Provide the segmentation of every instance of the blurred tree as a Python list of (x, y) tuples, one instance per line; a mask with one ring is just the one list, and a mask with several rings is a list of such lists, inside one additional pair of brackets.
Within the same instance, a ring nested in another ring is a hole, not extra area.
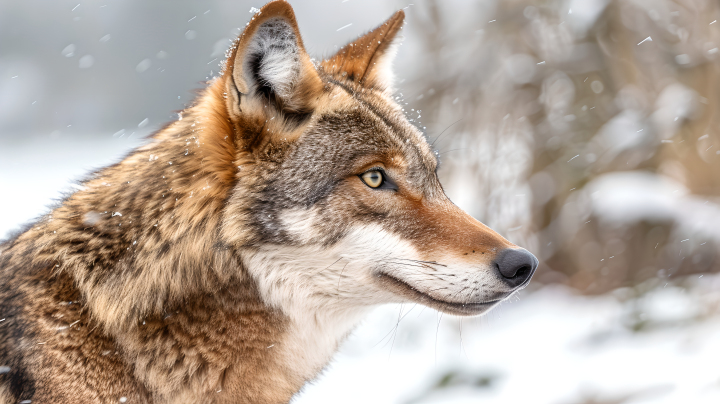
[(412, 33), (421, 39), (424, 63), (402, 87), (409, 106), (418, 106), (407, 113), (435, 124), (427, 131), (443, 162), (441, 176), (452, 199), (485, 223), (537, 253), (543, 262), (537, 281), (567, 283), (587, 293), (598, 293), (652, 279), (659, 284), (672, 277), (720, 269), (717, 257), (720, 207), (720, 150), (718, 80), (720, 3), (702, 0), (669, 1), (605, 0), (468, 2), (458, 3), (426, 0), (410, 8)]

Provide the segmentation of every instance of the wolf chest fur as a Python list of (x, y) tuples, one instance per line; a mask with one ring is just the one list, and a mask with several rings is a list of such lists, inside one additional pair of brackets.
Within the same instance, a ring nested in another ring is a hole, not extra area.
[(437, 178), (438, 159), (422, 133), (410, 124), (393, 98), (393, 81), (390, 66), (404, 18), (402, 10), (328, 59), (314, 61), (306, 53), (292, 8), (285, 1), (273, 1), (260, 9), (228, 52), (222, 75), (212, 79), (191, 107), (118, 163), (90, 174), (81, 188), (29, 228), (0, 246), (0, 367), (0, 403), (79, 403), (284, 403), (326, 366), (339, 344), (370, 309), (385, 303), (417, 302), (454, 315), (480, 315), (527, 284), (538, 264), (535, 258), (457, 208), (447, 199)]

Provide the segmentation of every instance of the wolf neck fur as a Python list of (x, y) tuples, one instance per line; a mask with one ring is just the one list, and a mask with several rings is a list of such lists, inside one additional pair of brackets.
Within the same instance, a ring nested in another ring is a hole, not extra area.
[(250, 162), (245, 152), (236, 152), (235, 129), (229, 124), (222, 102), (222, 83), (215, 82), (207, 88), (197, 104), (182, 113), (181, 118), (154, 135), (149, 144), (140, 148), (115, 165), (96, 173), (60, 206), (12, 243), (18, 248), (30, 247), (36, 251), (33, 261), (56, 273), (69, 274), (82, 295), (91, 316), (125, 353), (129, 363), (135, 363), (135, 376), (160, 398), (174, 402), (201, 400), (204, 395), (220, 391), (255, 396), (261, 402), (286, 401), (325, 366), (341, 341), (365, 313), (338, 311), (326, 312), (284, 313), (281, 308), (268, 306), (259, 294), (254, 280), (243, 266), (241, 252), (223, 242), (221, 235), (223, 209), (239, 175), (237, 165)]

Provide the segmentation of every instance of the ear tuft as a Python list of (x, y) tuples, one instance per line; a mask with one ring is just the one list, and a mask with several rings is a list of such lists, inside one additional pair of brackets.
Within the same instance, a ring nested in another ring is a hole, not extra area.
[(298, 120), (311, 114), (317, 94), (322, 91), (323, 85), (315, 68), (304, 48), (293, 10), (286, 1), (276, 0), (265, 5), (254, 16), (238, 39), (228, 58), (225, 74), (228, 109), (233, 116), (240, 116), (243, 112), (242, 103), (250, 110), (269, 109), (282, 114), (287, 118), (294, 114), (293, 119)]
[[(301, 65), (298, 42), (294, 29), (285, 21), (280, 18), (274, 18), (260, 25), (248, 46), (243, 67), (243, 71), (250, 76), (251, 80), (242, 80), (249, 84), (255, 86), (254, 90), (270, 98), (273, 93), (283, 99), (289, 98), (292, 94), (292, 90), (299, 78)], [(250, 92), (254, 89), (247, 88), (244, 92)]]

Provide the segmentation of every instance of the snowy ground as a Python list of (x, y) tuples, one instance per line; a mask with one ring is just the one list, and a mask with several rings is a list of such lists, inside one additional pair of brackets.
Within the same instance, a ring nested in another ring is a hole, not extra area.
[(720, 316), (706, 314), (719, 303), (720, 278), (704, 276), (690, 290), (672, 286), (656, 289), (640, 299), (621, 303), (622, 290), (615, 295), (596, 297), (577, 296), (565, 288), (552, 286), (524, 294), (484, 317), (476, 319), (441, 318), (435, 311), (414, 307), (395, 329), (400, 309), (396, 307), (381, 308), (364, 323), (345, 344), (324, 376), (305, 390), (295, 403), (513, 403), (584, 404), (714, 403), (720, 402), (720, 374), (715, 363), (720, 354)]
[[(460, 320), (417, 306), (387, 306), (378, 309), (353, 333), (324, 374), (297, 397), (295, 403), (458, 403), (609, 404), (720, 403), (720, 371), (715, 363), (720, 356), (720, 295), (720, 277), (706, 275), (680, 284), (661, 285), (638, 298), (629, 299), (630, 290), (622, 290), (610, 295), (595, 297), (576, 296), (567, 288), (552, 286), (524, 292), (484, 317)], [(139, 138), (119, 138), (108, 135), (67, 143), (61, 138), (39, 138), (35, 140), (0, 139), (0, 236), (38, 215), (75, 180), (91, 169), (109, 163), (140, 142)]]

